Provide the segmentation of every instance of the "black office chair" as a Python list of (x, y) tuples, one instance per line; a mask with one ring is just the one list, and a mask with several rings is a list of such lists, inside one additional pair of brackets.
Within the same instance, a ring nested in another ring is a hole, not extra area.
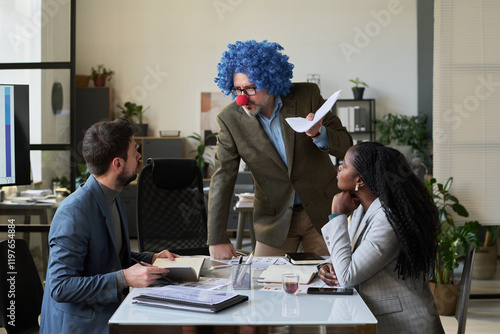
[[(10, 239), (0, 242), (0, 279), (2, 283), (2, 289), (0, 293), (0, 326), (5, 328), (8, 333), (39, 333), (39, 328), (38, 318), (41, 312), (41, 308), (43, 295), (43, 289), (38, 272), (27, 244), (23, 239)], [(11, 305), (14, 300), (13, 311), (9, 309)]]
[(137, 236), (140, 251), (148, 251), (157, 252), (166, 249), (181, 255), (209, 255), (207, 243), (207, 216), (204, 199), (202, 174), (194, 159), (149, 159), (147, 165), (141, 170), (138, 180), (137, 213)]
[(458, 322), (458, 334), (462, 334), (465, 333), (466, 324), (468, 307), (471, 286), (471, 282), (474, 254), (475, 256), (476, 244), (470, 244), (467, 250), (466, 256), (461, 277), (460, 288), (458, 296), (456, 309), (455, 316)]

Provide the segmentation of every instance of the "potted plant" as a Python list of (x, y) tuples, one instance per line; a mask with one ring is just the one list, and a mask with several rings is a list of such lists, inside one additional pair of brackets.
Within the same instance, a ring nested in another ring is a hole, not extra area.
[(204, 178), (207, 176), (208, 166), (209, 165), (208, 156), (206, 152), (206, 147), (205, 142), (210, 138), (215, 137), (219, 134), (216, 132), (211, 133), (203, 139), (201, 135), (195, 132), (192, 133), (194, 134), (187, 137), (197, 141), (198, 145), (196, 149), (191, 151), (191, 153), (197, 152), (195, 158), (198, 166), (202, 172)]
[[(130, 121), (137, 124), (140, 129), (136, 136), (147, 136), (148, 124), (143, 122), (143, 115), (150, 107), (145, 108), (141, 105), (128, 101), (122, 106), (118, 104), (117, 106), (121, 109), (122, 114), (124, 118), (126, 118)], [(134, 117), (137, 117), (138, 123), (134, 122)]]
[(467, 222), (462, 226), (455, 226), (450, 210), (463, 217), (468, 217), (468, 211), (460, 204), (458, 199), (449, 192), (453, 182), (453, 178), (451, 176), (444, 185), (436, 182), (434, 178), (425, 181), (428, 190), (432, 197), (438, 209), (441, 226), (441, 230), (438, 236), (438, 251), (434, 271), (434, 280), (429, 283), (440, 315), (451, 315), (455, 313), (456, 304), (458, 295), (459, 287), (453, 280), (453, 270), (458, 267), (458, 260), (465, 255), (469, 243), (474, 243), (478, 244), (478, 237), (475, 231), (480, 224), (476, 221)]
[[(349, 81), (353, 83), (355, 85), (352, 89), (355, 101), (356, 100), (362, 100), (363, 98), (364, 89), (369, 87), (365, 82), (360, 81), (359, 77), (354, 78), (356, 79), (350, 79)], [(359, 85), (366, 86), (364, 87), (359, 87), (361, 86)]]
[(413, 151), (419, 152), (423, 158), (423, 163), (427, 166), (431, 166), (431, 161), (429, 151), (429, 142), (427, 138), (426, 131), (427, 115), (409, 116), (389, 113), (385, 115), (379, 120), (375, 120), (376, 130), (380, 135), (377, 141), (378, 141), (385, 145), (394, 147), (401, 151), (407, 158), (410, 163), (414, 152)]
[(472, 275), (473, 279), (485, 280), (492, 279), (496, 272), (497, 262), (497, 240), (500, 233), (500, 226), (480, 226), (478, 233), (482, 236), (481, 247), (476, 250)]
[(92, 66), (90, 79), (94, 81), (94, 85), (97, 87), (103, 87), (106, 85), (106, 81), (110, 81), (113, 75), (114, 75), (114, 71), (105, 67), (103, 66), (105, 65), (99, 65), (98, 64), (97, 69), (93, 67)]

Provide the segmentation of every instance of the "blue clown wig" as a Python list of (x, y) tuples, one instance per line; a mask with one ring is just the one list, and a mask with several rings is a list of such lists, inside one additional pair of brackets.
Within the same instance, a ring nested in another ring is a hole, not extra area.
[(288, 62), (289, 57), (279, 52), (284, 48), (277, 43), (272, 43), (265, 40), (262, 42), (257, 42), (253, 40), (243, 42), (238, 41), (234, 44), (228, 44), (228, 50), (223, 53), (221, 60), (217, 67), (218, 75), (214, 80), (225, 95), (229, 95), (233, 84), (233, 73), (243, 73), (247, 75), (250, 82), (255, 83), (258, 90), (266, 89), (270, 95), (287, 95), (292, 85), (293, 69), (294, 65)]

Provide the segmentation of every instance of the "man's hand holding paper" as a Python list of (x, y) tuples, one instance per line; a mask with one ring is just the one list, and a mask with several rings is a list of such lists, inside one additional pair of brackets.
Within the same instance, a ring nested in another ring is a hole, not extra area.
[(341, 89), (330, 96), (326, 102), (319, 108), (315, 114), (308, 114), (307, 118), (297, 117), (291, 117), (285, 119), (295, 132), (301, 133), (305, 132), (308, 136), (314, 136), (317, 134), (322, 123), (321, 122), (323, 118), (332, 107), (340, 96)]

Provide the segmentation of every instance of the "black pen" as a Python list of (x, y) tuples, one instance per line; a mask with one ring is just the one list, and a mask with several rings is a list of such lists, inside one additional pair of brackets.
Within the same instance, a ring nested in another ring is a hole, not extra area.
[[(169, 284), (175, 284), (175, 282), (173, 281), (165, 275), (160, 274), (156, 274), (160, 276), (159, 280), (160, 279), (164, 280)], [(132, 260), (139, 264), (143, 266), (151, 267), (154, 266), (143, 261), (137, 261), (137, 260), (132, 258)]]

